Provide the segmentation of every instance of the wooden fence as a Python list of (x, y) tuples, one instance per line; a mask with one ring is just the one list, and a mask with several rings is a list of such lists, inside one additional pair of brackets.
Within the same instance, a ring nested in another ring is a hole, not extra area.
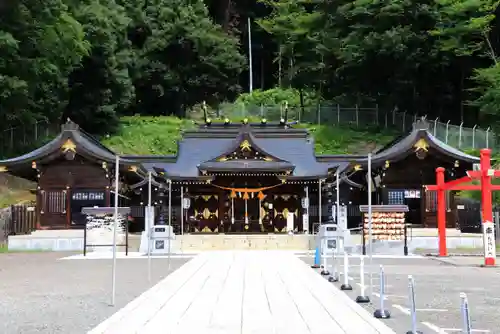
[(9, 208), (10, 210), (6, 211), (3, 223), (3, 227), (0, 233), (0, 242), (5, 242), (7, 237), (10, 235), (17, 235), (28, 234), (36, 230), (37, 226), (36, 203), (27, 203), (23, 204), (14, 205)]

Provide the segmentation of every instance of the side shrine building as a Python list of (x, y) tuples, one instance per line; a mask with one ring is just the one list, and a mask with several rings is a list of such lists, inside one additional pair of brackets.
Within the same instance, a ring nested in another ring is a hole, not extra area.
[[(446, 145), (429, 133), (427, 123), (423, 120), (415, 123), (412, 131), (371, 155), (372, 175), (367, 175), (368, 157), (357, 155), (315, 155), (314, 141), (306, 129), (295, 127), (293, 123), (282, 123), (202, 124), (197, 129), (184, 132), (175, 156), (120, 156), (119, 196), (122, 203), (132, 208), (130, 230), (141, 231), (144, 227), (144, 209), (148, 202), (149, 184), (147, 175), (152, 174), (152, 202), (156, 211), (156, 224), (172, 224), (176, 233), (219, 233), (284, 233), (291, 228), (297, 233), (316, 230), (319, 224), (333, 220), (332, 208), (336, 202), (336, 172), (340, 180), (340, 204), (347, 206), (349, 228), (356, 227), (362, 223), (358, 205), (366, 204), (368, 199), (367, 184), (372, 181), (372, 204), (407, 204), (410, 209), (408, 221), (414, 225), (436, 227), (436, 195), (432, 192), (425, 192), (423, 185), (435, 183), (435, 168), (444, 166), (450, 178), (462, 177), (479, 159)], [(85, 220), (80, 208), (92, 206), (110, 206), (114, 193), (114, 175), (116, 154), (68, 120), (57, 137), (34, 151), (18, 157), (0, 161), (0, 171), (37, 182), (36, 197), (37, 228), (42, 229), (66, 229), (83, 227)], [(450, 227), (456, 224), (453, 196), (449, 193), (447, 222)]]

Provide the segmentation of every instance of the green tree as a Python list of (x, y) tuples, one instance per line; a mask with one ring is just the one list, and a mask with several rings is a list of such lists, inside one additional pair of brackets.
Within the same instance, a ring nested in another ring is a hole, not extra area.
[(64, 117), (69, 117), (86, 129), (91, 129), (93, 133), (105, 133), (114, 130), (118, 125), (119, 117), (134, 101), (135, 96), (133, 83), (129, 74), (129, 68), (132, 64), (133, 56), (127, 33), (131, 20), (123, 7), (119, 5), (113, 0), (87, 0), (85, 1), (78, 1), (72, 9), (74, 15), (83, 26), (86, 38), (91, 46), (90, 53), (82, 59), (81, 66), (73, 71), (69, 76), (70, 93), (69, 100)]
[(238, 79), (245, 63), (244, 58), (239, 52), (238, 40), (226, 34), (221, 27), (213, 23), (202, 0), (189, 1), (175, 0), (156, 0), (148, 2), (143, 8), (143, 15), (137, 15), (137, 20), (133, 25), (133, 31), (129, 32), (133, 39), (136, 57), (133, 74), (136, 91), (136, 103), (132, 112), (154, 114), (174, 114), (182, 116), (187, 108), (203, 100), (208, 102), (219, 101), (236, 96), (239, 90)]
[(79, 63), (82, 57), (88, 53), (88, 44), (85, 40), (83, 30), (79, 22), (73, 18), (64, 2), (57, 0), (49, 0), (43, 3), (31, 0), (21, 0), (2, 3), (0, 7), (0, 97), (2, 101), (0, 105), (0, 121), (6, 126), (22, 123), (28, 123), (43, 117), (53, 121), (58, 120), (67, 101), (67, 76)]

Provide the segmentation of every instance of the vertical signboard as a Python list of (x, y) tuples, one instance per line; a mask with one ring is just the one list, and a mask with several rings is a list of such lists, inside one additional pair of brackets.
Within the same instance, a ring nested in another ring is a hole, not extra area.
[(494, 229), (494, 224), (488, 220), (483, 223), (483, 230), (484, 252), (484, 257), (485, 265), (490, 266), (495, 265), (496, 257), (496, 247)]

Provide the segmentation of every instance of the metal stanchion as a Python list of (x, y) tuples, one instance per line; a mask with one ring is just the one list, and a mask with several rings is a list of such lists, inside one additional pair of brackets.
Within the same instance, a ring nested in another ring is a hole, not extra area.
[(322, 261), (323, 265), (322, 266), (323, 268), (321, 272), (321, 275), (325, 276), (330, 274), (328, 270), (327, 252), (327, 244), (326, 239), (322, 241), (323, 246), (321, 252)]
[(462, 333), (467, 334), (471, 334), (472, 331), (471, 326), (469, 307), (467, 295), (464, 293), (460, 293), (461, 303), (461, 310), (463, 326), (463, 330)]
[(416, 312), (415, 291), (415, 283), (413, 278), (412, 275), (408, 275), (409, 287), (409, 297), (410, 307), (412, 326), (411, 324), (412, 329), (405, 334), (422, 334), (422, 332), (417, 330), (417, 321)]
[(365, 294), (365, 282), (364, 263), (364, 257), (362, 254), (360, 257), (359, 271), (360, 277), (360, 295), (356, 298), (356, 302), (359, 303), (366, 303), (370, 302), (370, 298)]
[(336, 247), (332, 254), (333, 254), (332, 259), (332, 272), (328, 279), (329, 282), (338, 282), (339, 280), (339, 276), (337, 266), (338, 245), (338, 244), (337, 242)]
[(390, 318), (390, 313), (389, 311), (385, 309), (384, 303), (385, 295), (385, 275), (384, 270), (382, 265), (380, 265), (380, 308), (376, 310), (375, 309), (374, 316), (375, 318), (382, 319), (386, 319)]
[(352, 290), (352, 286), (349, 283), (348, 268), (349, 264), (348, 255), (346, 251), (344, 249), (343, 266), (344, 264), (343, 273), (343, 283), (340, 288), (342, 289), (340, 290)]

